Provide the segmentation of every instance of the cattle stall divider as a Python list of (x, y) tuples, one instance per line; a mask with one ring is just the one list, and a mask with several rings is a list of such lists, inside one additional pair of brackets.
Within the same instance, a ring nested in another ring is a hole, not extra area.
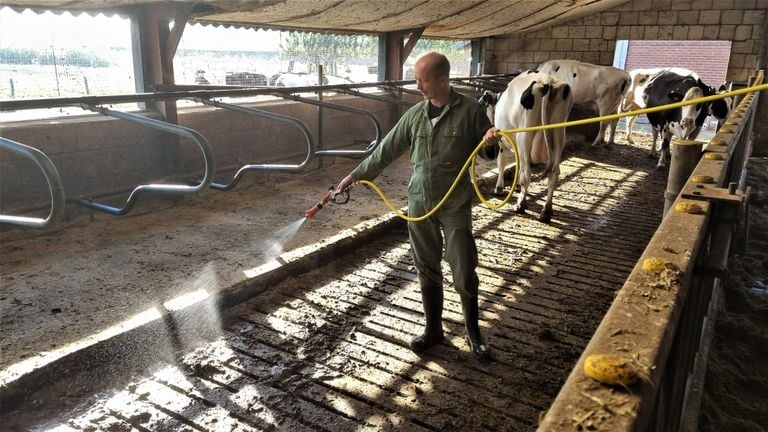
[(85, 207), (115, 215), (123, 215), (129, 212), (134, 206), (140, 195), (149, 193), (163, 195), (177, 195), (195, 193), (210, 186), (215, 170), (215, 163), (207, 140), (198, 132), (189, 128), (142, 116), (114, 110), (99, 106), (83, 104), (82, 108), (107, 116), (129, 121), (153, 128), (165, 132), (187, 138), (195, 142), (203, 155), (204, 175), (196, 185), (170, 184), (151, 184), (139, 185), (132, 191), (123, 207), (116, 207), (97, 202), (93, 199), (75, 198), (74, 202)]
[(383, 96), (370, 94), (361, 92), (355, 89), (339, 89), (338, 92), (341, 93), (357, 97), (369, 99), (394, 105), (409, 108), (415, 105), (415, 103), (411, 102), (401, 99), (393, 97)]
[(386, 89), (389, 91), (413, 95), (417, 96), (422, 97), (422, 95), (420, 91), (414, 89), (408, 88), (402, 85), (398, 85), (390, 83), (386, 83), (379, 86)]
[(228, 191), (234, 188), (238, 184), (242, 177), (246, 172), (257, 171), (268, 171), (292, 173), (297, 173), (303, 171), (312, 159), (315, 153), (315, 143), (309, 128), (303, 121), (293, 117), (258, 109), (245, 107), (204, 98), (196, 98), (195, 100), (203, 104), (230, 111), (239, 112), (248, 115), (267, 118), (273, 120), (290, 124), (298, 128), (305, 138), (307, 146), (307, 152), (303, 161), (298, 164), (247, 164), (238, 169), (238, 170), (230, 182), (225, 184), (213, 182), (209, 185), (213, 189), (223, 191)]
[(312, 99), (296, 95), (279, 92), (275, 92), (273, 95), (278, 97), (321, 107), (367, 116), (371, 121), (373, 125), (375, 133), (374, 138), (365, 150), (316, 150), (313, 156), (322, 157), (339, 157), (357, 159), (366, 157), (371, 154), (378, 145), (383, 137), (381, 125), (377, 117), (371, 111), (316, 99)]
[(64, 214), (66, 199), (61, 180), (58, 171), (52, 161), (41, 151), (33, 147), (2, 137), (0, 137), (0, 149), (9, 151), (32, 161), (40, 168), (47, 182), (51, 201), (50, 210), (46, 218), (5, 215), (0, 214), (0, 224), (7, 224), (30, 228), (42, 228), (47, 226), (53, 222), (61, 219)]
[[(745, 189), (746, 165), (751, 152), (752, 134), (759, 92), (752, 92), (745, 96), (713, 138), (703, 148), (696, 165), (638, 261), (616, 296), (608, 311), (539, 426), (538, 431), (588, 430), (635, 431), (696, 431), (697, 427), (709, 346), (729, 257), (740, 246), (733, 241), (745, 227), (740, 221), (746, 218), (749, 189)], [(628, 388), (600, 384), (583, 373), (585, 358), (597, 354), (617, 355), (624, 358), (639, 377), (639, 381)], [(762, 84), (764, 73), (759, 70), (749, 86)]]
[[(0, 101), (0, 112), (75, 106), (107, 116), (129, 121), (190, 139), (196, 143), (203, 155), (205, 168), (205, 174), (192, 185), (172, 184), (152, 184), (140, 185), (131, 191), (125, 204), (121, 208), (104, 204), (88, 198), (72, 198), (65, 195), (58, 171), (49, 158), (41, 151), (33, 147), (0, 137), (0, 149), (11, 151), (35, 162), (42, 170), (48, 182), (52, 200), (50, 212), (47, 218), (0, 215), (0, 223), (35, 228), (42, 228), (61, 219), (64, 215), (68, 200), (84, 207), (115, 215), (124, 215), (131, 211), (140, 196), (149, 193), (165, 195), (190, 194), (209, 187), (216, 190), (229, 190), (235, 187), (246, 171), (267, 171), (297, 173), (305, 169), (313, 157), (326, 157), (363, 158), (370, 154), (382, 139), (382, 128), (374, 113), (363, 109), (297, 96), (292, 93), (332, 91), (391, 104), (395, 106), (412, 106), (413, 103), (397, 98), (358, 92), (362, 88), (378, 88), (396, 92), (421, 96), (419, 91), (407, 87), (415, 84), (415, 80), (392, 81), (278, 88), (265, 87), (174, 85), (158, 84), (152, 93), (46, 98)], [(298, 164), (251, 164), (241, 167), (230, 182), (226, 184), (214, 183), (215, 161), (207, 141), (203, 135), (191, 128), (122, 111), (117, 111), (102, 107), (109, 104), (136, 103), (180, 99), (189, 99), (220, 108), (289, 123), (299, 128), (307, 140), (308, 151), (305, 160)], [(373, 124), (375, 137), (365, 150), (318, 150), (307, 125), (294, 117), (212, 100), (216, 97), (239, 97), (261, 95), (274, 96), (295, 101), (367, 116)], [(451, 82), (464, 85), (462, 80), (469, 79), (479, 82), (506, 80), (513, 78), (517, 74), (501, 74), (462, 78), (450, 78)]]

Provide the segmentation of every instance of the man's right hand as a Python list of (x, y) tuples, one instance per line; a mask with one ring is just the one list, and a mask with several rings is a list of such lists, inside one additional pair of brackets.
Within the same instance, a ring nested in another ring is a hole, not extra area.
[(345, 189), (352, 185), (355, 181), (355, 179), (350, 175), (349, 175), (345, 177), (345, 178), (341, 180), (333, 194), (338, 194), (342, 193)]

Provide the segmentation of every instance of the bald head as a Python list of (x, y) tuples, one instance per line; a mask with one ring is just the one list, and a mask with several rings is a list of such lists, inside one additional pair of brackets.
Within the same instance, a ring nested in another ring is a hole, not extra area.
[(450, 73), (450, 62), (445, 55), (435, 52), (429, 52), (418, 59), (416, 63), (415, 67), (421, 66), (426, 74), (436, 78), (439, 77), (448, 77)]
[(414, 74), (417, 86), (425, 98), (430, 100), (435, 106), (442, 107), (450, 99), (451, 89), (449, 80), (450, 64), (444, 55), (435, 52), (431, 52), (419, 58), (414, 67)]

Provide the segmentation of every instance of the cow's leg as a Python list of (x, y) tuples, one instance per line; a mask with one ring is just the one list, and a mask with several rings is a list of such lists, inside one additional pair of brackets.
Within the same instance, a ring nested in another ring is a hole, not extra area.
[(631, 135), (633, 126), (637, 118), (637, 116), (631, 116), (627, 118), (626, 131), (626, 138), (628, 143), (633, 144), (634, 144), (634, 142)]
[[(602, 122), (601, 123), (601, 132), (598, 136), (602, 139), (604, 139), (604, 132), (610, 127), (610, 131), (608, 141), (603, 144), (609, 145), (613, 145), (615, 142), (615, 136), (616, 128), (618, 123), (618, 119), (619, 118)], [(615, 114), (619, 112), (620, 102), (620, 98), (616, 103), (610, 106), (599, 106), (599, 116), (605, 116)]]
[(656, 146), (658, 139), (659, 133), (659, 129), (656, 127), (652, 125), (652, 143), (651, 147), (649, 151), (649, 157), (653, 157), (655, 155), (656, 151)]
[[(541, 222), (549, 223), (553, 214), (552, 205), (553, 195), (559, 179), (560, 170), (559, 166), (562, 158), (562, 154), (565, 144), (565, 129), (561, 128), (552, 132), (552, 150), (550, 156), (552, 158), (551, 163), (552, 168), (548, 176), (548, 187), (546, 201), (539, 218)], [(562, 117), (567, 118), (567, 111)]]
[(614, 141), (616, 129), (618, 123), (618, 119), (615, 119), (613, 120), (608, 121), (608, 127), (610, 127), (610, 131), (608, 143), (610, 145), (612, 145), (616, 142)]
[(499, 153), (497, 159), (497, 163), (498, 175), (496, 185), (493, 191), (494, 195), (502, 195), (504, 190), (504, 176), (506, 164), (506, 155), (505, 146), (501, 143), (506, 141), (502, 138), (502, 142), (499, 143)]
[(534, 133), (529, 132), (527, 133), (517, 134), (518, 143), (519, 165), (519, 176), (520, 190), (517, 201), (513, 207), (514, 211), (519, 214), (523, 214), (527, 208), (527, 191), (531, 181), (530, 154), (530, 149), (532, 144)]
[(592, 144), (593, 148), (601, 145), (604, 144), (604, 137), (608, 122), (604, 121), (601, 121), (600, 124), (599, 132)]
[(665, 133), (662, 138), (662, 140), (659, 160), (657, 164), (657, 168), (664, 168), (668, 166), (669, 152), (669, 147), (671, 139), (671, 134)]
[(527, 191), (531, 181), (530, 169), (521, 167), (520, 182), (520, 190), (517, 201), (513, 206), (514, 211), (519, 214), (524, 214), (528, 206), (527, 199)]
[(559, 161), (557, 161), (555, 166), (549, 174), (548, 179), (548, 188), (546, 200), (544, 207), (538, 219), (542, 222), (549, 223), (553, 214), (552, 205), (553, 194), (558, 182), (560, 172), (559, 165)]

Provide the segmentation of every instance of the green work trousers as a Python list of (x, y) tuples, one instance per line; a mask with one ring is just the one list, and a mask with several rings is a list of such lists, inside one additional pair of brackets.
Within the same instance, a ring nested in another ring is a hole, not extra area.
[[(418, 274), (421, 289), (427, 291), (443, 289), (441, 263), (443, 255), (443, 235), (445, 239), (445, 258), (452, 271), (454, 286), (463, 302), (477, 298), (479, 281), (476, 271), (478, 255), (472, 231), (471, 208), (471, 201), (467, 200), (461, 206), (447, 205), (430, 218), (420, 222), (408, 222), (408, 228), (412, 254)], [(422, 200), (409, 200), (409, 215), (421, 215), (430, 210)]]

